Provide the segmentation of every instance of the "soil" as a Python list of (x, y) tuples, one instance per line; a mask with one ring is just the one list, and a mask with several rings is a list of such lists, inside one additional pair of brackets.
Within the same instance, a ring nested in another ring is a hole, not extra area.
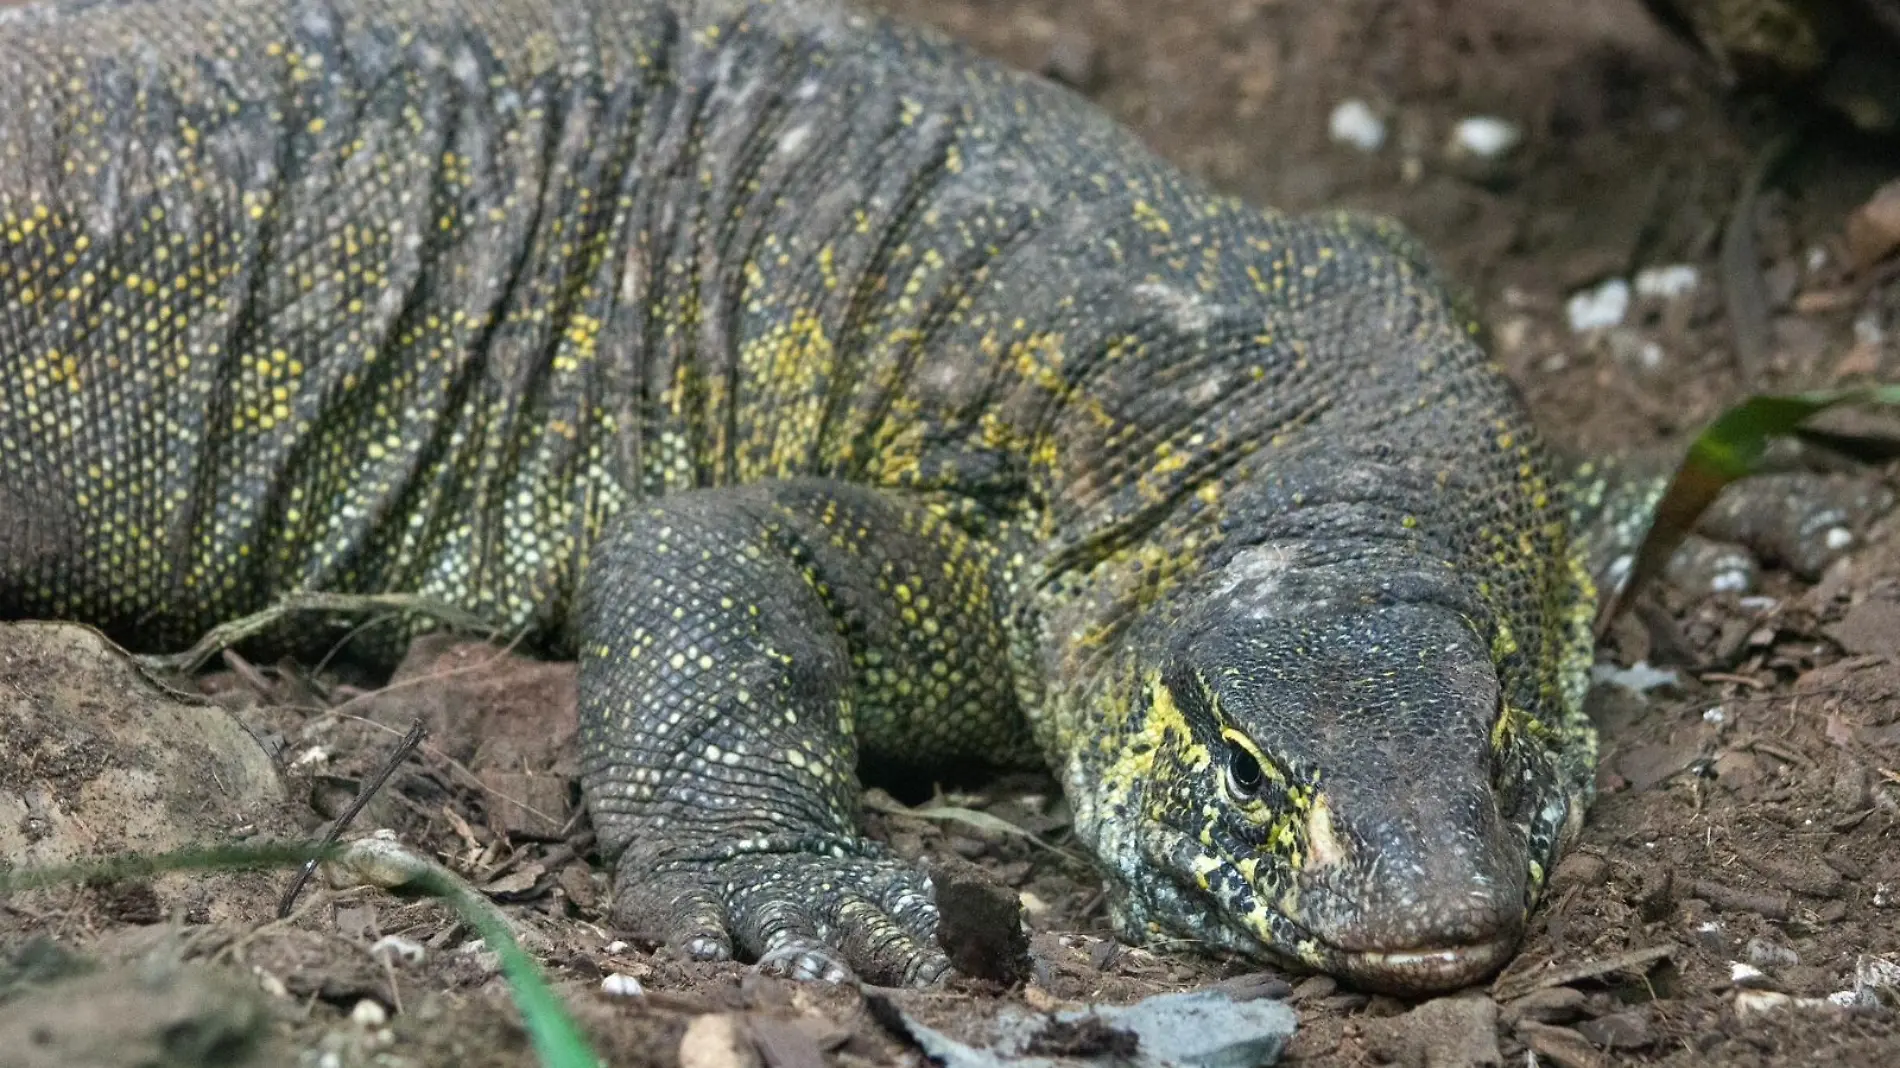
[[(1172, 0), (892, 0), (886, 6), (942, 26), (1006, 60), (1068, 82), (1123, 118), (1162, 152), (1225, 190), (1291, 210), (1343, 205), (1388, 212), (1407, 222), (1478, 300), (1503, 363), (1561, 446), (1619, 451), (1674, 445), (1747, 393), (1891, 379), (1900, 368), (1900, 286), (1890, 263), (1850, 271), (1847, 220), (1900, 170), (1895, 145), (1859, 140), (1789, 103), (1732, 98), (1700, 56), (1654, 25), (1639, 0)], [(873, 796), (871, 830), (926, 862), (970, 861), (1022, 895), (1030, 934), (1027, 984), (964, 980), (901, 1004), (934, 1028), (972, 1028), (1012, 1004), (1039, 1011), (1211, 986), (1286, 999), (1300, 1018), (1288, 1064), (1900, 1064), (1894, 972), (1900, 957), (1900, 518), (1888, 515), (1818, 577), (1766, 568), (1752, 591), (1670, 582), (1605, 643), (1605, 663), (1651, 662), (1674, 680), (1641, 693), (1608, 681), (1591, 698), (1604, 735), (1600, 799), (1515, 961), (1488, 987), (1419, 1005), (1342, 988), (1331, 980), (1120, 946), (1106, 932), (1099, 884), (1067, 849), (1065, 813), (1054, 784), (1031, 775), (943, 798), (928, 818)], [(918, 1064), (859, 991), (777, 981), (740, 965), (698, 966), (615, 939), (572, 785), (573, 671), (439, 640), (415, 651), (392, 688), (233, 659), (199, 683), (276, 753), (305, 827), (334, 814), (418, 715), (433, 738), (362, 818), (446, 862), (503, 904), (611, 1064)], [(78, 1031), (198, 1018), (236, 1062), (262, 1048), (335, 1056), (331, 1063), (526, 1065), (532, 1056), (488, 956), (441, 906), (377, 893), (311, 888), (291, 921), (272, 921), (279, 884), (234, 883), (216, 917), (160, 894), (137, 909), (101, 886), (39, 891), (0, 903), (0, 1030), (40, 934), (107, 963), (174, 958), (225, 970), (165, 986), (172, 1001), (142, 1013), (100, 1008)], [(1566, 301), (1606, 281), (1673, 264), (1694, 267), (1700, 281), (1677, 296), (1638, 296), (1622, 325), (1579, 333), (1567, 322)], [(1501, 160), (1473, 160), (1445, 150), (1454, 122), (1479, 115), (1507, 119), (1523, 140)], [(1387, 130), (1376, 151), (1334, 142), (1328, 124), (1345, 100), (1362, 100)], [(1756, 342), (1738, 341), (1727, 293), (1762, 285), (1769, 313)], [(1744, 196), (1745, 176), (1785, 128), (1806, 132), (1757, 197)], [(0, 795), (70, 772), (1, 762)], [(1736, 232), (1754, 240), (1757, 271), (1721, 267)], [(237, 1012), (228, 975), (239, 974), (265, 1009)], [(1033, 839), (966, 816), (974, 810), (1031, 832)], [(0, 1039), (0, 1064), (60, 1063), (12, 1054)], [(1117, 1049), (1084, 1034), (1076, 1048)]]

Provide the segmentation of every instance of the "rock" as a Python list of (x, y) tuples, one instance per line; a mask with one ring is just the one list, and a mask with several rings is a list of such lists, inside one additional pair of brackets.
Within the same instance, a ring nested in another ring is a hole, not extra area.
[(365, 716), (400, 732), (421, 718), (429, 732), (431, 746), (479, 773), (491, 767), (510, 773), (525, 769), (572, 779), (579, 771), (576, 664), (535, 660), (492, 645), (443, 632), (422, 635), (413, 642), (385, 688), (364, 698)]
[(873, 993), (866, 997), (867, 1008), (888, 1028), (911, 1039), (933, 1062), (949, 1068), (1054, 1068), (1079, 1063), (1068, 1055), (1076, 1051), (1109, 1054), (1101, 1063), (1119, 1063), (1146, 1068), (1259, 1068), (1276, 1063), (1295, 1031), (1295, 1014), (1282, 1003), (1263, 999), (1237, 1001), (1220, 989), (1157, 995), (1126, 1006), (1095, 1004), (1049, 1014), (1006, 1008), (983, 1029), (988, 1033), (975, 1045), (925, 1025), (899, 1008), (891, 998)]
[(1653, 1044), (1655, 1035), (1645, 1013), (1640, 1010), (1626, 1010), (1576, 1024), (1576, 1031), (1598, 1047), (1614, 1050), (1638, 1049)]
[(1336, 143), (1349, 146), (1368, 153), (1376, 152), (1384, 145), (1387, 134), (1386, 121), (1365, 101), (1355, 98), (1343, 101), (1335, 107), (1329, 117), (1328, 129), (1330, 139)]
[(477, 775), (486, 794), (490, 826), (513, 839), (555, 840), (560, 837), (572, 815), (573, 779), (564, 776), (526, 771), (513, 771), (491, 766), (482, 769)]
[[(145, 675), (123, 651), (89, 628), (57, 623), (0, 624), (0, 836), (0, 862), (26, 868), (224, 843), (261, 832), (289, 837), (297, 830), (286, 815), (284, 787), (268, 754), (230, 712), (215, 703), (164, 689)], [(154, 922), (185, 898), (212, 920), (243, 917), (254, 897), (232, 889), (240, 886), (270, 894), (271, 874), (174, 872), (138, 882), (115, 884), (113, 895), (143, 895)]]
[(1775, 985), (1768, 975), (1759, 968), (1746, 962), (1731, 962), (1730, 971), (1730, 984), (1738, 988), (1749, 989), (1772, 989)]
[(1098, 42), (1086, 31), (1076, 27), (1064, 27), (1058, 31), (1051, 42), (1042, 67), (1042, 74), (1085, 95), (1100, 87), (1102, 79), (1102, 50)]
[(1559, 863), (1552, 877), (1551, 886), (1553, 892), (1573, 886), (1587, 889), (1601, 886), (1607, 881), (1609, 874), (1609, 864), (1601, 857), (1588, 853), (1576, 852), (1564, 857)]
[(1744, 948), (1744, 958), (1749, 963), (1763, 968), (1792, 966), (1799, 963), (1799, 955), (1791, 948), (1758, 937), (1749, 939)]
[(1502, 1010), (1513, 1022), (1522, 1019), (1555, 1024), (1568, 1023), (1587, 1015), (1587, 999), (1583, 992), (1571, 987), (1559, 986), (1534, 991), (1505, 1005)]
[(1516, 1032), (1519, 1038), (1540, 1058), (1562, 1068), (1610, 1068), (1612, 1062), (1577, 1031), (1527, 1020), (1518, 1025)]
[(930, 874), (940, 915), (936, 939), (955, 969), (965, 975), (1010, 986), (1027, 979), (1030, 970), (1029, 939), (1022, 923), (1022, 906), (1015, 891), (995, 880), (981, 867), (955, 856), (943, 856), (930, 865)]
[(226, 970), (197, 962), (181, 963), (151, 959), (138, 966), (108, 968), (89, 975), (8, 991), (0, 1010), (0, 1059), (9, 1068), (51, 1068), (82, 1065), (91, 1068), (234, 1068), (246, 1064), (285, 1063), (293, 1058), (283, 1051), (267, 1056), (269, 1015), (257, 986)]
[(1426, 1001), (1403, 1016), (1366, 1020), (1361, 1024), (1369, 1047), (1381, 1057), (1398, 1063), (1424, 1065), (1433, 1068), (1477, 1068), (1501, 1065), (1503, 1058), (1497, 1042), (1498, 1005), (1484, 996), (1457, 996)]
[(693, 1019), (680, 1040), (678, 1059), (680, 1068), (762, 1068), (763, 1062), (741, 1018), (734, 1013), (703, 1014)]
[(1824, 633), (1851, 655), (1875, 654), (1889, 656), (1900, 654), (1900, 602), (1881, 596), (1867, 596), (1850, 606), (1840, 622), (1824, 628)]

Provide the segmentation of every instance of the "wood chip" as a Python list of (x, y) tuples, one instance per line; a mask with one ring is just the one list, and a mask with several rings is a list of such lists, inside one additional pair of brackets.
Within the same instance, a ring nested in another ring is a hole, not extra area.
[(1885, 184), (1865, 203), (1850, 216), (1845, 227), (1845, 240), (1848, 264), (1857, 275), (1900, 248), (1900, 179)]
[(1540, 989), (1571, 984), (1583, 980), (1621, 972), (1645, 974), (1654, 963), (1673, 956), (1677, 948), (1672, 944), (1664, 944), (1536, 973), (1504, 974), (1493, 985), (1492, 994), (1498, 1001), (1511, 1001)]
[(1597, 1050), (1579, 1033), (1571, 1029), (1525, 1020), (1518, 1025), (1517, 1036), (1538, 1056), (1562, 1068), (1611, 1068), (1612, 1063), (1608, 1057)]
[(1693, 880), (1690, 889), (1690, 896), (1696, 897), (1722, 910), (1751, 912), (1772, 920), (1786, 920), (1790, 914), (1790, 903), (1787, 895), (1746, 891), (1708, 880)]

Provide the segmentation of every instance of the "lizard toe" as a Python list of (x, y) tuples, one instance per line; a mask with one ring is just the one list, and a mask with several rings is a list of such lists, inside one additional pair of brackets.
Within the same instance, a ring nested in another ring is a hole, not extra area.
[(697, 870), (656, 868), (649, 859), (630, 850), (621, 857), (616, 874), (612, 918), (617, 926), (643, 938), (669, 945), (687, 959), (704, 962), (730, 960), (734, 954), (733, 939), (729, 930), (726, 910), (720, 898)]
[(615, 921), (630, 930), (675, 947), (690, 959), (709, 961), (737, 958), (756, 962), (764, 972), (802, 980), (840, 983), (855, 977), (883, 985), (927, 985), (943, 979), (951, 966), (935, 940), (938, 914), (927, 875), (881, 852), (851, 857), (793, 850), (688, 861), (622, 860), (617, 874)]
[(935, 982), (948, 971), (948, 961), (934, 943), (937, 913), (928, 877), (896, 859), (880, 855), (841, 858), (807, 853), (750, 858), (737, 867), (742, 877), (731, 881), (728, 904), (740, 950), (794, 978), (839, 982), (854, 975), (874, 983), (901, 985)]

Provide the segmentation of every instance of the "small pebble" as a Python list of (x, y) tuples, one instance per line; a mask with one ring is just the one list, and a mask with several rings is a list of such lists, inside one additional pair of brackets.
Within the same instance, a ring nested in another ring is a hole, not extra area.
[(413, 940), (393, 935), (385, 935), (372, 944), (369, 951), (372, 956), (384, 960), (413, 966), (421, 963), (426, 959), (427, 951), (423, 945)]
[(605, 976), (600, 984), (602, 993), (610, 996), (631, 997), (644, 997), (644, 988), (638, 979), (632, 976), (616, 972)]
[(1078, 28), (1063, 27), (1051, 42), (1043, 67), (1045, 75), (1075, 90), (1086, 93), (1098, 87), (1102, 71), (1101, 60), (1101, 48), (1090, 34)]
[(1738, 1017), (1747, 1017), (1764, 1014), (1791, 1007), (1795, 1000), (1787, 994), (1771, 991), (1743, 989), (1737, 993), (1734, 1005)]
[(351, 1011), (351, 1021), (366, 1028), (383, 1026), (388, 1020), (388, 1012), (382, 1004), (372, 999), (366, 998), (356, 1002)]
[(1383, 146), (1387, 133), (1385, 121), (1363, 100), (1352, 98), (1341, 102), (1329, 116), (1329, 135), (1332, 141), (1367, 152), (1375, 152)]
[(1631, 299), (1631, 290), (1628, 282), (1620, 278), (1613, 278), (1603, 282), (1594, 288), (1573, 294), (1565, 304), (1568, 324), (1573, 333), (1584, 333), (1616, 326), (1624, 321)]
[(1824, 542), (1827, 548), (1832, 551), (1839, 551), (1850, 547), (1854, 542), (1854, 536), (1851, 530), (1844, 527), (1836, 526), (1828, 529), (1824, 536)]
[(1744, 955), (1747, 961), (1751, 964), (1763, 967), (1785, 967), (1798, 964), (1800, 959), (1798, 954), (1791, 948), (1760, 938), (1751, 938), (1745, 946)]
[(1486, 158), (1500, 157), (1512, 151), (1523, 141), (1522, 129), (1510, 120), (1495, 116), (1472, 116), (1458, 121), (1453, 127), (1450, 146), (1453, 153)]
[(1608, 880), (1609, 868), (1605, 860), (1593, 854), (1580, 852), (1570, 854), (1561, 860), (1552, 877), (1552, 886), (1577, 886), (1588, 888), (1602, 885)]
[(1874, 991), (1892, 990), (1900, 987), (1900, 962), (1884, 957), (1867, 955), (1860, 958), (1856, 964), (1856, 988)]
[(1576, 1030), (1595, 1045), (1608, 1049), (1635, 1049), (1650, 1045), (1655, 1041), (1655, 1033), (1641, 1010), (1626, 1010), (1577, 1023)]
[(1737, 961), (1730, 963), (1730, 983), (1738, 988), (1755, 989), (1770, 989), (1774, 984), (1763, 971), (1751, 964)]
[(1877, 312), (1870, 311), (1855, 318), (1853, 325), (1853, 331), (1856, 343), (1874, 348), (1886, 343), (1887, 335)]
[(1677, 685), (1680, 681), (1680, 675), (1673, 669), (1654, 669), (1645, 661), (1640, 661), (1626, 669), (1607, 664), (1594, 665), (1591, 670), (1592, 682), (1606, 682), (1640, 694), (1645, 694), (1660, 687)]
[(1637, 295), (1656, 299), (1669, 300), (1692, 294), (1699, 284), (1699, 271), (1694, 265), (1678, 264), (1666, 266), (1641, 269), (1634, 277), (1634, 289)]

